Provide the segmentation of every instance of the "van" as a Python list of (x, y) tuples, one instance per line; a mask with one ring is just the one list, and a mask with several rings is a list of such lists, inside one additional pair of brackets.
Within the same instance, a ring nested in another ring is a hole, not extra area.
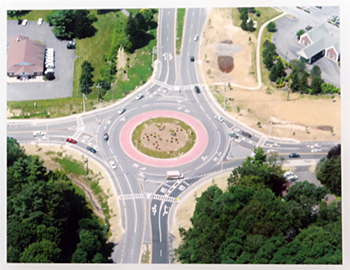
[(184, 175), (178, 171), (167, 171), (166, 178), (166, 179), (170, 180), (175, 179), (180, 179), (184, 178)]
[(54, 73), (54, 70), (52, 68), (48, 68), (44, 73), (45, 74), (50, 73)]
[(46, 132), (38, 131), (34, 131), (33, 134), (33, 136), (43, 136), (47, 133)]

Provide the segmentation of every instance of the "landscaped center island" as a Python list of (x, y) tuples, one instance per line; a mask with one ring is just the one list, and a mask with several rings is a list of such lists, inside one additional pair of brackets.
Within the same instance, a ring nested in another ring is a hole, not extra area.
[(194, 145), (196, 141), (196, 135), (193, 129), (187, 124), (179, 119), (160, 117), (161, 118), (156, 118), (145, 121), (136, 127), (132, 134), (132, 141), (137, 150), (148, 156), (156, 158), (172, 158), (180, 156), (188, 152)]

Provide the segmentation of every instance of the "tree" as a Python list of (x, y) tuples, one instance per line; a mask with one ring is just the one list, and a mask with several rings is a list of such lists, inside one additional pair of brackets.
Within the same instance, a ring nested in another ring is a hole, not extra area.
[(57, 38), (62, 39), (83, 38), (90, 37), (94, 35), (97, 29), (92, 24), (97, 21), (97, 18), (91, 14), (86, 10), (82, 10), (76, 9), (78, 10), (56, 10), (52, 12), (51, 17), (49, 22), (53, 25), (53, 32)]
[(55, 76), (53, 72), (47, 72), (49, 73), (45, 74), (45, 78), (50, 81), (55, 79)]
[(327, 159), (335, 158), (335, 159), (339, 157), (341, 154), (341, 145), (339, 144), (333, 147), (329, 150), (327, 155)]
[(94, 69), (90, 63), (86, 60), (82, 63), (81, 67), (82, 71), (80, 78), (80, 87), (81, 93), (88, 94), (91, 92), (91, 89), (90, 89), (93, 85), (94, 84), (92, 80), (93, 76), (92, 71), (93, 73)]
[(271, 73), (270, 71), (269, 77), (271, 81), (275, 81), (279, 78), (286, 76), (285, 69), (285, 68), (281, 60), (279, 59), (278, 58), (277, 64), (273, 65), (272, 69), (271, 67)]
[(314, 65), (310, 72), (311, 77), (314, 79), (315, 78), (319, 78), (317, 77), (321, 78), (322, 70), (318, 67), (320, 66), (315, 65), (315, 67)]
[(263, 62), (264, 64), (267, 69), (270, 70), (271, 68), (274, 64), (274, 59), (272, 54), (270, 53), (269, 53), (264, 57)]
[(301, 78), (299, 82), (299, 89), (297, 90), (304, 92), (306, 92), (309, 87), (308, 84), (308, 74), (305, 72), (303, 72)]
[(276, 22), (271, 21), (273, 22), (269, 22), (267, 26), (267, 30), (270, 32), (276, 32), (277, 31), (276, 27), (277, 27), (275, 23)]
[(299, 37), (305, 33), (306, 32), (302, 29), (300, 30), (296, 33), (296, 34), (298, 38), (298, 40), (301, 38)]
[(21, 158), (24, 158), (25, 156), (25, 152), (23, 147), (21, 147), (15, 138), (10, 139), (12, 138), (7, 137), (7, 167), (9, 167), (13, 165), (15, 161)]
[(62, 249), (58, 248), (57, 244), (48, 240), (44, 240), (40, 242), (36, 242), (31, 244), (25, 249), (20, 258), (20, 262), (25, 263), (48, 263), (56, 261)]
[(255, 31), (254, 24), (253, 20), (251, 19), (250, 18), (247, 24), (247, 30), (251, 32)]
[(292, 59), (290, 62), (291, 65), (293, 69), (293, 72), (296, 72), (298, 74), (299, 78), (300, 78), (305, 70), (306, 66), (305, 62), (302, 61), (297, 59)]
[(319, 77), (314, 77), (311, 84), (312, 93), (314, 94), (318, 94), (322, 92), (322, 83), (323, 83), (321, 78)]
[(341, 158), (340, 156), (337, 158), (332, 158), (326, 161), (319, 170), (319, 171), (316, 175), (317, 179), (324, 185), (329, 188), (332, 193), (338, 196), (341, 196)]

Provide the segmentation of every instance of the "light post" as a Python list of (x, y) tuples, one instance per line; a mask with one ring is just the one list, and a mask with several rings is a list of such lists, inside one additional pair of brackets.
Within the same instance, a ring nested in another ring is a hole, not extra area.
[(83, 98), (83, 108), (85, 114), (85, 98), (87, 101), (87, 98), (84, 93), (82, 94)]

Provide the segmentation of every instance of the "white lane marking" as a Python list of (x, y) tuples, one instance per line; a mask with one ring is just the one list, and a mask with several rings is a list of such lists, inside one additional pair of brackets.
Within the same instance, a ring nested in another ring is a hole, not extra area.
[(155, 203), (154, 206), (153, 205), (152, 210), (153, 215), (154, 217), (157, 211), (157, 206)]
[[(135, 215), (135, 222), (134, 233), (136, 233), (137, 225), (137, 213), (136, 204), (135, 200), (133, 200)], [(128, 185), (130, 189), (130, 191), (133, 195), (133, 192), (128, 178), (127, 177), (127, 176), (124, 172), (124, 175), (127, 181)]]
[(112, 148), (109, 148), (110, 152), (113, 154)]
[(164, 216), (168, 214), (167, 208), (167, 205), (164, 205), (163, 217)]
[[(158, 223), (159, 227), (159, 237), (161, 243), (162, 241), (162, 237), (161, 226), (161, 222), (160, 215), (158, 217), (159, 223), (158, 221), (159, 225)], [(161, 209), (164, 203), (162, 200), (159, 210), (160, 209)], [(160, 212), (158, 213), (160, 214)]]
[(162, 256), (162, 250), (160, 250), (160, 256)]
[(108, 125), (104, 126), (104, 130), (108, 127), (106, 126)]

